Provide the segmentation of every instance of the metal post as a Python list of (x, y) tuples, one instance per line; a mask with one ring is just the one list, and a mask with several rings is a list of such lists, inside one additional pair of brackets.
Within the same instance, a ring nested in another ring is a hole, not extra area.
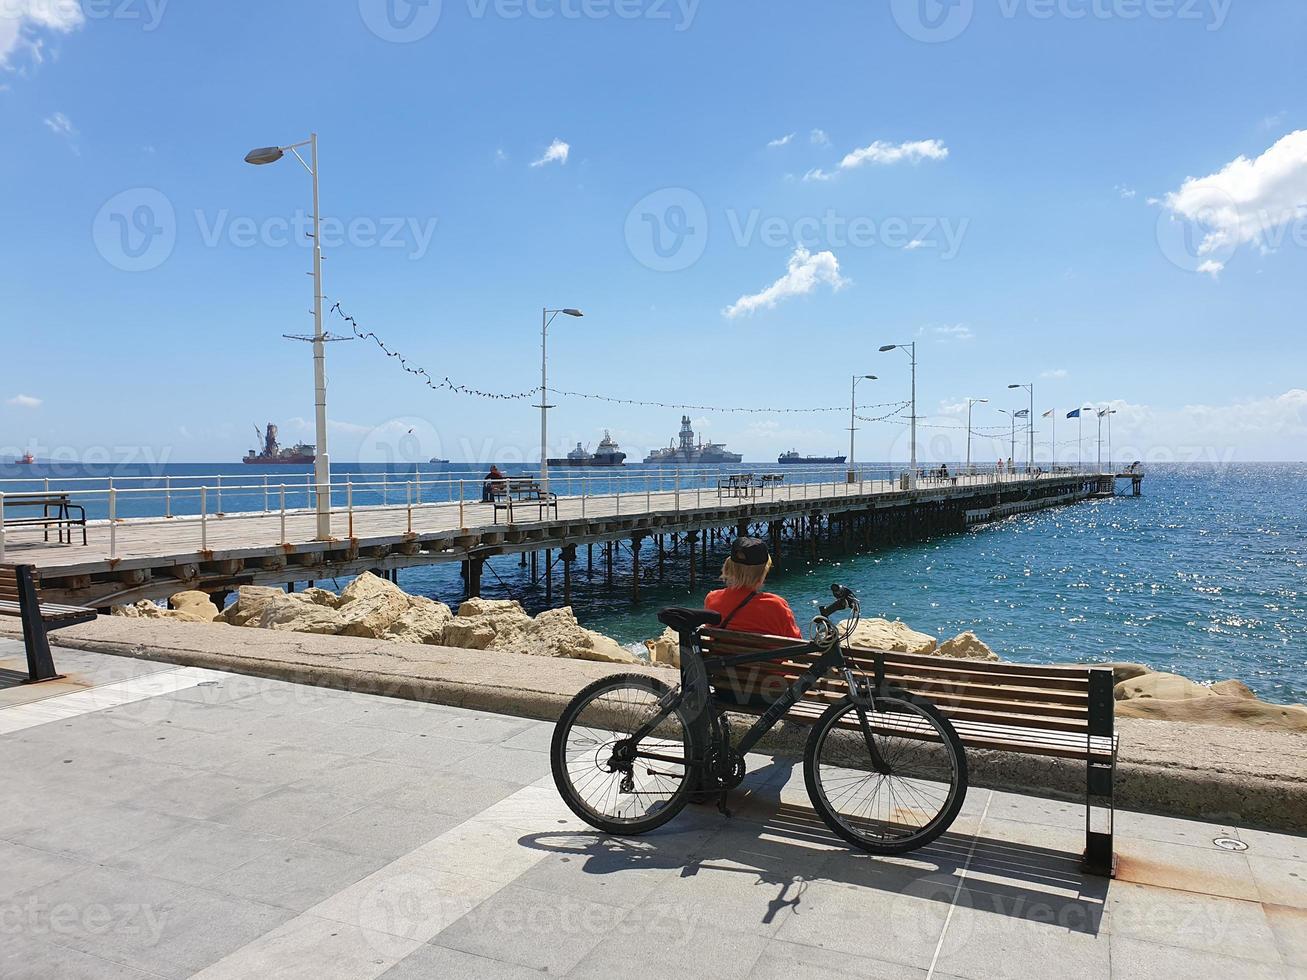
[(223, 516), (222, 491), (222, 476), (218, 473), (216, 487), (216, 507), (215, 514), (220, 517)]
[(464, 480), (460, 479), (458, 482), (459, 498), (458, 496), (459, 516), (459, 522), (460, 530), (466, 530), (465, 510), (464, 487)]
[(280, 487), (279, 501), (280, 511), (280, 544), (287, 544), (286, 525), (286, 486), (283, 482)]
[(407, 516), (407, 533), (411, 534), (413, 530), (413, 524), (412, 520), (413, 514), (412, 487), (412, 482), (407, 483), (407, 502), (406, 506)]
[[(207, 552), (207, 486), (201, 486), (201, 492), (200, 503), (201, 511), (200, 515), (201, 533), (201, 552)], [(113, 502), (114, 496), (111, 491), (111, 513), (113, 509)]]
[(171, 484), (170, 477), (165, 477), (165, 518), (172, 518), (171, 505)]
[(270, 510), (269, 483), (269, 477), (265, 474), (263, 478), (264, 513), (268, 513)]
[(674, 485), (675, 503), (675, 511), (679, 514), (681, 508), (680, 501), (680, 475), (678, 471), (675, 475)]
[(346, 501), (348, 520), (348, 539), (352, 541), (355, 537), (354, 526), (354, 518), (352, 494), (352, 480), (347, 478), (346, 495)]
[(316, 528), (318, 540), (327, 540), (331, 538), (330, 517), (330, 475), (328, 443), (326, 396), (325, 341), (323, 326), (323, 259), (321, 241), (321, 217), (317, 134), (310, 134), (311, 167), (313, 190), (313, 230), (314, 334), (313, 348), (315, 387), (315, 421), (316, 425), (315, 476), (318, 487), (316, 506)]
[(3, 562), (5, 557), (5, 542), (4, 519), (4, 492), (0, 490), (0, 562)]
[(116, 558), (116, 497), (117, 491), (110, 485), (108, 492), (108, 507), (110, 542), (110, 558)]
[(547, 424), (547, 365), (546, 342), (548, 323), (548, 310), (542, 307), (540, 406), (541, 417), (540, 464), (540, 484), (543, 491), (548, 491)]

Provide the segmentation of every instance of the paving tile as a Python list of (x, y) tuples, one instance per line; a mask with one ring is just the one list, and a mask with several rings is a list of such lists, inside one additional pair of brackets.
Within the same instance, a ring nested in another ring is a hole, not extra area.
[(11, 936), (0, 940), (0, 975), (9, 980), (120, 980), (153, 980), (158, 974), (145, 972), (40, 938), (28, 935)]
[(285, 787), (249, 802), (237, 804), (217, 811), (210, 818), (216, 822), (283, 837), (300, 838), (332, 820), (361, 808), (360, 802), (335, 792), (307, 787), (293, 788)]
[(1300, 908), (1271, 905), (1264, 905), (1263, 908), (1275, 939), (1280, 954), (1285, 963), (1294, 966), (1307, 968), (1307, 913)]
[(674, 871), (663, 872), (656, 888), (637, 908), (637, 915), (655, 918), (675, 918), (679, 912), (689, 913), (704, 923), (723, 923), (736, 930), (766, 937), (774, 936), (794, 911), (802, 905), (809, 883), (809, 864), (802, 862), (748, 862), (745, 854), (740, 860), (712, 857)]
[(586, 855), (549, 854), (515, 880), (515, 884), (549, 893), (566, 894), (575, 898), (607, 905), (632, 908), (647, 900), (659, 885), (678, 873), (675, 868), (664, 866), (655, 868), (639, 858), (638, 853), (621, 847), (607, 848), (600, 842)]
[(1145, 813), (1118, 810), (1115, 814), (1114, 832), (1118, 838), (1131, 838), (1202, 847), (1214, 847), (1212, 841), (1219, 837), (1241, 838), (1241, 832), (1234, 823), (1196, 821)]
[(146, 795), (152, 808), (170, 815), (200, 819), (208, 819), (221, 812), (244, 803), (249, 803), (282, 788), (286, 784), (245, 775), (196, 770), (186, 771), (152, 785)]
[(541, 980), (542, 975), (539, 971), (445, 947), (424, 945), (406, 957), (381, 976), (381, 980), (430, 980), (437, 977), (443, 980)]
[(1252, 872), (1260, 899), (1265, 903), (1307, 910), (1307, 862), (1248, 854), (1247, 860)]
[(568, 895), (558, 895), (514, 885), (507, 885), (436, 936), (434, 944), (555, 974), (564, 974), (589, 954), (628, 915), (629, 910), (575, 899)]
[(386, 858), (356, 854), (301, 841), (278, 840), (271, 847), (249, 852), (249, 859), (208, 880), (207, 887), (227, 895), (302, 912), (314, 906), (370, 874), (386, 863)]
[(532, 726), (532, 722), (498, 715), (469, 713), (445, 718), (429, 730), (427, 734), (456, 740), (483, 743), (501, 743), (515, 735), (520, 734)]
[(686, 915), (684, 910), (670, 908), (661, 910), (638, 909), (606, 936), (567, 974), (569, 978), (586, 978), (590, 980), (609, 980), (616, 976), (647, 978), (661, 977), (702, 976), (728, 980), (745, 977), (762, 952), (767, 940), (761, 936), (734, 928), (727, 916), (704, 918)]
[[(1037, 797), (994, 791), (988, 801), (988, 815), (996, 819), (1000, 819), (1043, 824), (1071, 829), (1079, 828), (1083, 832), (1085, 824), (1085, 808), (1083, 803), (1048, 799)], [(972, 790), (979, 796), (979, 791)]]
[(881, 960), (794, 943), (770, 940), (765, 945), (747, 976), (749, 980), (793, 980), (797, 977), (813, 976), (830, 977), (854, 977), (866, 980), (925, 980), (928, 971)]
[(1108, 893), (1107, 929), (1112, 936), (1250, 959), (1274, 962), (1279, 959), (1268, 918), (1259, 903), (1134, 884), (1119, 881), (1112, 884)]
[(1117, 860), (1117, 881), (1252, 901), (1258, 900), (1259, 895), (1247, 857), (1243, 853), (1226, 851), (1211, 845), (1205, 847), (1121, 838), (1115, 841)]
[(1154, 944), (1113, 936), (1110, 941), (1112, 956), (1112, 976), (1134, 980), (1245, 980), (1275, 980), (1286, 975), (1279, 964), (1236, 958), (1209, 951), (1203, 952), (1179, 947)]
[(196, 821), (161, 839), (113, 856), (105, 863), (122, 870), (147, 874), (173, 881), (199, 885), (250, 861), (276, 853), (287, 842), (273, 836), (210, 822)]
[(387, 744), (379, 746), (368, 754), (367, 758), (395, 764), (417, 767), (428, 770), (440, 770), (463, 765), (465, 761), (477, 753), (479, 747), (468, 740), (426, 733), (391, 732), (385, 729), (379, 729), (392, 735), (400, 735)]
[(1292, 834), (1275, 833), (1250, 829), (1242, 829), (1236, 837), (1249, 845), (1248, 854), (1307, 862), (1307, 836)]
[(463, 818), (433, 811), (428, 812), (392, 806), (386, 803), (372, 802), (328, 822), (301, 836), (305, 840), (349, 853), (366, 855), (392, 860), (399, 857), (459, 824)]
[(19, 893), (39, 891), (43, 886), (73, 873), (84, 870), (89, 866), (85, 860), (42, 850), (2, 840), (0, 844), (0, 869), (4, 870), (0, 878), (0, 903)]
[(191, 821), (158, 813), (142, 808), (110, 803), (98, 806), (79, 806), (70, 811), (55, 800), (44, 801), (40, 813), (24, 828), (8, 835), (10, 840), (45, 850), (80, 857), (90, 861), (105, 861), (117, 854), (170, 837), (191, 825)]
[(526, 786), (552, 774), (548, 752), (508, 748), (502, 745), (489, 745), (460, 761), (461, 765), (475, 772), (483, 773), (496, 779)]

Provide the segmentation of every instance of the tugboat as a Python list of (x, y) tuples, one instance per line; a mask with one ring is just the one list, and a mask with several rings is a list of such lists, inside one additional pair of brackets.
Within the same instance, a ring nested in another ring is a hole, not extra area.
[(845, 464), (847, 457), (843, 455), (835, 456), (801, 456), (795, 449), (778, 455), (778, 464), (787, 465), (793, 464), (808, 465), (833, 464)]
[(579, 443), (568, 453), (567, 457), (547, 460), (550, 466), (572, 467), (613, 466), (623, 465), (626, 455), (612, 438), (608, 430), (605, 430), (604, 437), (600, 442), (596, 453), (590, 453)]
[[(283, 450), (277, 442), (278, 427), (272, 423), (267, 423), (263, 451), (258, 453), (252, 448), (242, 460), (244, 464), (263, 465), (300, 465), (314, 463), (316, 456), (316, 449), (314, 445), (301, 443)], [(255, 426), (256, 435), (259, 427)]]
[(648, 464), (703, 464), (738, 463), (742, 461), (742, 454), (727, 451), (724, 444), (714, 443), (695, 442), (695, 435), (688, 416), (683, 416), (679, 436), (679, 444), (672, 444), (668, 447), (654, 450), (643, 461)]

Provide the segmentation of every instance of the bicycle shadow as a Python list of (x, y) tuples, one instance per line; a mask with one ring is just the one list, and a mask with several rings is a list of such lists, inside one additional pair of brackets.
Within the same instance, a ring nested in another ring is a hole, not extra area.
[(582, 858), (581, 873), (610, 876), (638, 870), (680, 871), (680, 878), (692, 878), (704, 872), (735, 873), (754, 878), (757, 886), (775, 888), (760, 922), (769, 924), (787, 907), (800, 914), (809, 884), (820, 883), (874, 890), (890, 898), (906, 896), (1054, 926), (1095, 937), (1101, 931), (1108, 881), (1083, 873), (1079, 853), (1017, 840), (1008, 840), (967, 829), (976, 819), (963, 814), (951, 829), (928, 846), (899, 857), (877, 857), (853, 850), (832, 834), (808, 803), (794, 803), (794, 792), (781, 793), (797, 763), (777, 760), (749, 775), (744, 785), (728, 799), (733, 818), (725, 819), (712, 805), (688, 807), (667, 825), (641, 837), (620, 838), (599, 832), (548, 832), (523, 836), (521, 845)]

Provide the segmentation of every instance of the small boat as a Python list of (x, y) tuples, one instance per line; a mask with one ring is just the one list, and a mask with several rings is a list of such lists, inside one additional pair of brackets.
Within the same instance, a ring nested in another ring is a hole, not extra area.
[(19, 465), (32, 465), (36, 462), (34, 457), (29, 451), (15, 461)]
[(431, 458), (429, 461), (430, 464), (435, 465), (446, 465), (450, 463), (450, 459), (440, 458)]
[(626, 455), (612, 438), (608, 430), (604, 430), (604, 437), (600, 442), (596, 452), (591, 453), (578, 442), (565, 458), (552, 458), (547, 461), (550, 466), (567, 467), (617, 466), (624, 464)]

